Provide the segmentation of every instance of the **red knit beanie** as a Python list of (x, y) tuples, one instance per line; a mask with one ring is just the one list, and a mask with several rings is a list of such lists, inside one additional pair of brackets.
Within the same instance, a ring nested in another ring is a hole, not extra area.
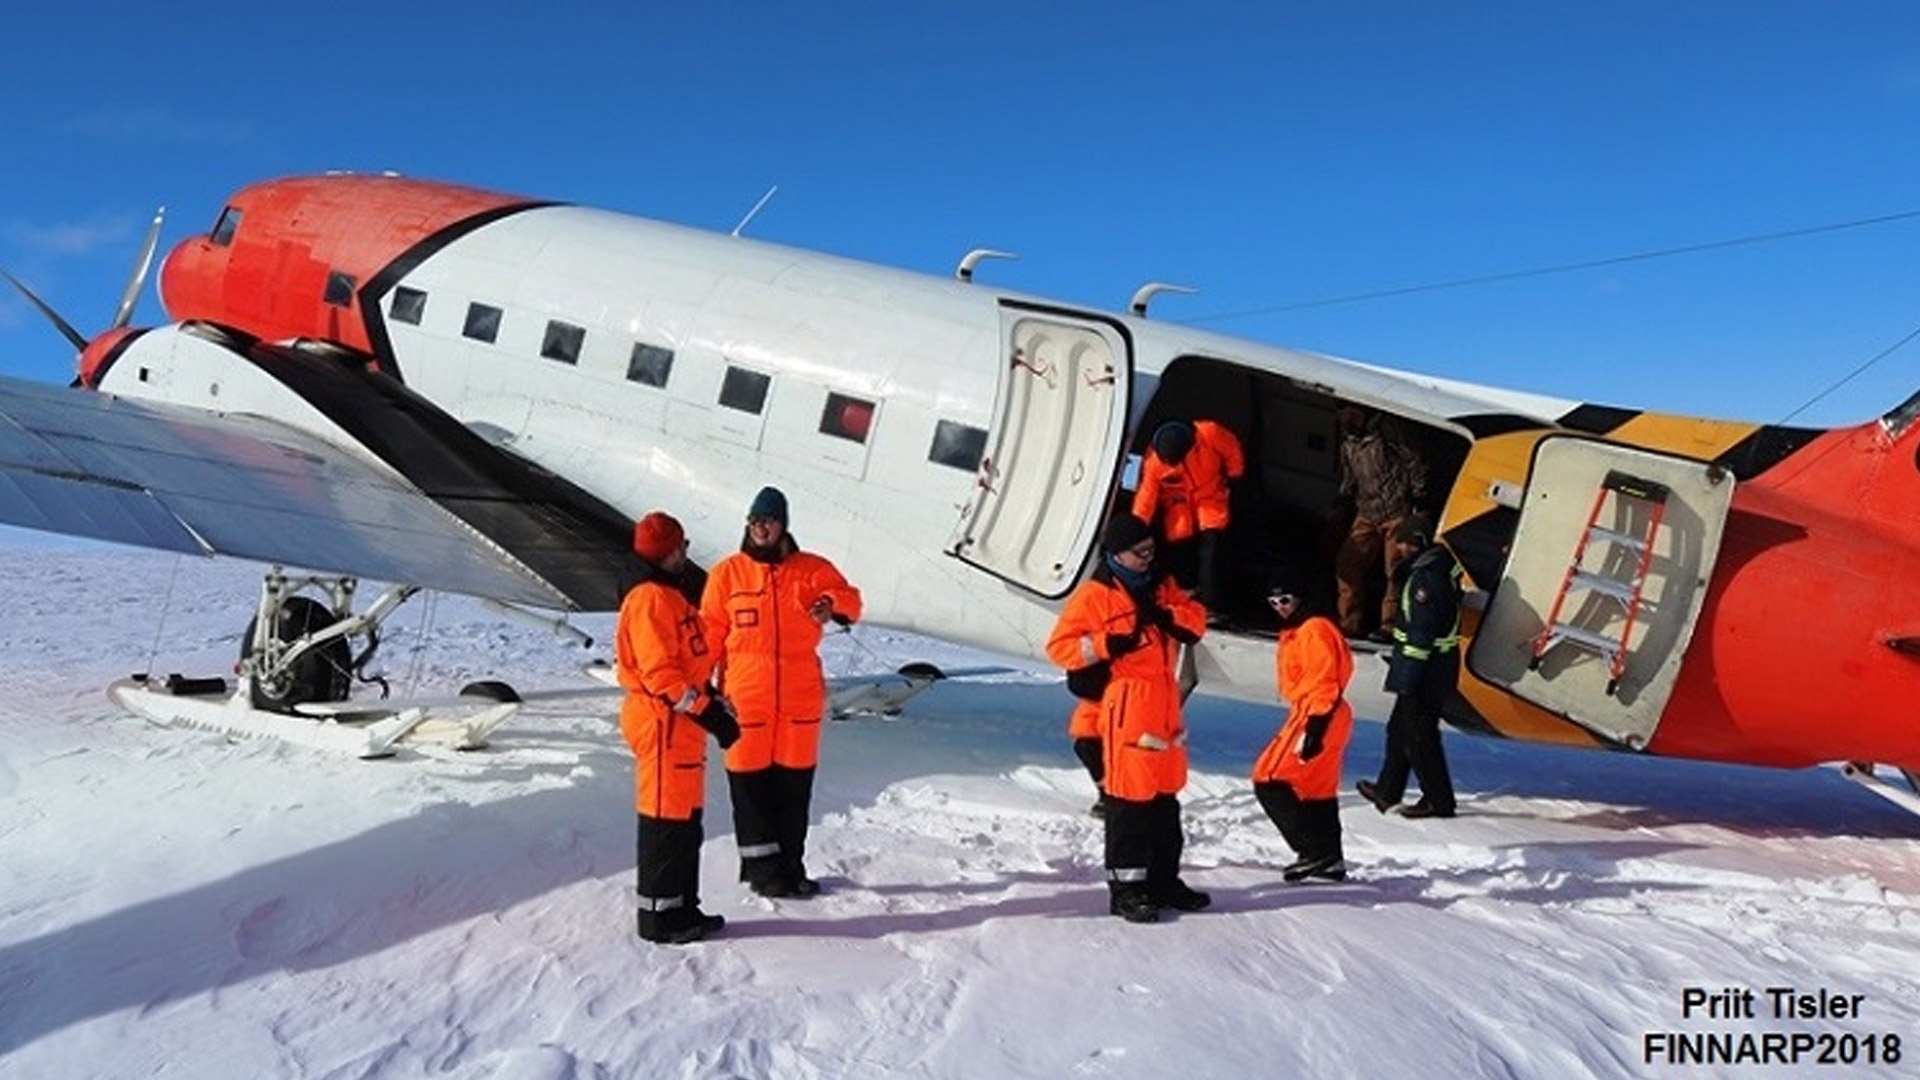
[(677, 553), (684, 540), (684, 530), (678, 521), (666, 513), (656, 511), (648, 514), (635, 524), (633, 538), (633, 549), (638, 555), (650, 562), (659, 563)]

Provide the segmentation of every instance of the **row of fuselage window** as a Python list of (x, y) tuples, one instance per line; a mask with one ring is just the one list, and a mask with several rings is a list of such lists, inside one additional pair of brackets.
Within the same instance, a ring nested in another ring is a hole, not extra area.
[[(986, 430), (943, 418), (937, 422), (928, 455), (931, 462), (970, 472), (978, 468), (984, 454), (987, 434)], [(869, 440), (878, 403), (829, 391), (819, 424), (820, 433), (863, 444)], [(754, 415), (763, 413), (773, 381), (768, 374), (728, 364), (717, 399), (719, 406)], [(636, 341), (630, 351), (626, 380), (664, 390), (671, 376), (675, 355), (672, 349)], [(542, 338), (540, 357), (569, 365), (577, 364), (585, 341), (586, 329), (560, 320), (549, 320)], [(504, 316), (502, 308), (471, 301), (461, 330), (465, 338), (489, 344), (496, 342)], [(394, 321), (419, 326), (424, 316), (427, 292), (400, 285), (393, 292), (388, 314)]]

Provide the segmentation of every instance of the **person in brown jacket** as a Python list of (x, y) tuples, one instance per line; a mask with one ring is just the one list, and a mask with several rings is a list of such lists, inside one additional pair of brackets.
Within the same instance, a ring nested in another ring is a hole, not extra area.
[(1392, 588), (1384, 589), (1378, 612), (1366, 610), (1370, 583), (1392, 574), (1391, 537), (1402, 518), (1422, 508), (1427, 499), (1428, 470), (1425, 462), (1411, 447), (1396, 420), (1356, 404), (1346, 404), (1335, 414), (1339, 431), (1339, 498), (1353, 513), (1340, 537), (1335, 562), (1339, 622), (1346, 636), (1390, 643), (1398, 597)]
[(710, 571), (700, 608), (708, 637), (717, 647), (719, 684), (738, 713), (742, 738), (725, 755), (742, 878), (757, 895), (804, 899), (818, 894), (821, 886), (805, 872), (804, 855), (827, 691), (817, 649), (827, 622), (849, 625), (862, 615), (862, 596), (826, 558), (801, 550), (787, 529), (788, 511), (785, 494), (770, 486), (759, 491), (749, 510), (741, 550), (721, 560)]
[(1098, 701), (1105, 798), (1105, 862), (1110, 893), (1109, 912), (1131, 922), (1157, 922), (1163, 908), (1196, 912), (1211, 904), (1208, 894), (1188, 887), (1178, 874), (1184, 840), (1178, 795), (1186, 783), (1188, 763), (1175, 663), (1179, 645), (1196, 643), (1205, 631), (1206, 611), (1174, 582), (1153, 573), (1155, 542), (1147, 524), (1123, 512), (1114, 518), (1105, 533), (1102, 563), (1069, 597), (1046, 644), (1047, 656), (1066, 671), (1068, 686), (1078, 698)]
[(639, 936), (654, 943), (681, 944), (696, 941), (721, 929), (725, 918), (700, 911), (698, 891), (705, 778), (705, 735), (711, 733), (724, 750), (740, 733), (726, 702), (706, 689), (714, 658), (695, 609), (683, 592), (687, 545), (678, 520), (657, 511), (636, 522), (632, 546), (643, 562), (641, 580), (625, 596), (616, 622), (616, 673), (625, 693), (620, 714), (621, 733), (635, 756), (637, 826), (636, 849)]
[(1283, 584), (1271, 590), (1268, 601), (1281, 620), (1276, 649), (1276, 685), (1289, 709), (1279, 730), (1256, 761), (1252, 775), (1256, 797), (1298, 858), (1282, 870), (1284, 881), (1298, 882), (1310, 879), (1343, 880), (1346, 875), (1338, 803), (1342, 759), (1353, 728), (1353, 712), (1343, 696), (1355, 670), (1352, 655), (1340, 628), (1324, 616), (1311, 611), (1302, 593)]

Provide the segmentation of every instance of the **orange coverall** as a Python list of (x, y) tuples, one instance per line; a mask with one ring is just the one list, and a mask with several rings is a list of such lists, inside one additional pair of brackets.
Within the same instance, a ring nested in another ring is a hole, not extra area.
[(742, 736), (725, 754), (726, 769), (750, 773), (773, 765), (806, 770), (817, 766), (821, 722), (825, 709), (826, 685), (817, 650), (824, 630), (808, 610), (820, 597), (829, 599), (835, 620), (857, 621), (863, 612), (861, 595), (827, 559), (795, 548), (777, 562), (762, 562), (741, 551), (722, 559), (709, 573), (700, 611), (709, 640), (718, 643), (721, 687), (737, 714)]
[(1140, 482), (1132, 504), (1132, 515), (1152, 526), (1157, 512), (1162, 516), (1158, 526), (1159, 535), (1170, 544), (1180, 543), (1205, 530), (1224, 530), (1229, 522), (1229, 480), (1243, 476), (1246, 467), (1241, 443), (1230, 430), (1212, 420), (1193, 421), (1194, 444), (1180, 465), (1170, 465), (1149, 448), (1142, 465)]
[[(1142, 622), (1139, 607), (1123, 587), (1098, 571), (1067, 600), (1045, 648), (1050, 659), (1067, 671), (1076, 670), (1100, 661), (1111, 661), (1112, 677), (1098, 705), (1104, 764), (1104, 789), (1113, 798), (1145, 802), (1181, 791), (1187, 779), (1187, 750), (1175, 664), (1178, 643), (1160, 628)], [(1157, 584), (1153, 600), (1172, 614), (1174, 623), (1197, 637), (1205, 632), (1206, 610), (1168, 577)], [(1141, 646), (1114, 659), (1107, 651), (1107, 636), (1135, 633), (1141, 634)]]
[(636, 809), (644, 816), (680, 821), (690, 820), (703, 805), (706, 731), (690, 718), (710, 701), (705, 689), (716, 655), (709, 647), (699, 614), (677, 589), (661, 581), (647, 580), (634, 587), (625, 597), (618, 618), (615, 642), (618, 681), (627, 690), (620, 712), (621, 732), (636, 757)]
[[(1296, 626), (1281, 629), (1275, 660), (1279, 695), (1290, 707), (1280, 729), (1255, 762), (1252, 778), (1256, 784), (1276, 780), (1288, 784), (1300, 801), (1337, 798), (1344, 751), (1352, 733), (1353, 713), (1343, 696), (1354, 670), (1352, 655), (1340, 628), (1324, 616), (1310, 616)], [(1309, 717), (1331, 713), (1331, 720), (1320, 751), (1309, 761), (1300, 760), (1299, 751)]]

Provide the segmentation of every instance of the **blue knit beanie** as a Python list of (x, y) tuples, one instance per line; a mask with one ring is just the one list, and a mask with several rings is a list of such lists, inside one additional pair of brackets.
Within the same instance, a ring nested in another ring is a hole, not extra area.
[(786, 498), (782, 492), (776, 488), (769, 486), (761, 489), (753, 500), (748, 512), (748, 518), (770, 518), (776, 520), (784, 527), (788, 525), (788, 508)]

